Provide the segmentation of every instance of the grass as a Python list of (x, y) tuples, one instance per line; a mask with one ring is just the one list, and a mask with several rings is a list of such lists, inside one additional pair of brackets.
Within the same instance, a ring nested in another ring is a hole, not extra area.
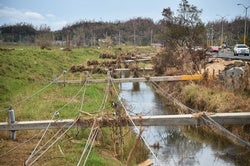
[[(31, 95), (45, 86), (49, 84), (52, 79), (53, 74), (57, 74), (59, 76), (63, 70), (67, 69), (73, 64), (78, 63), (82, 61), (86, 58), (93, 58), (93, 59), (98, 57), (98, 52), (95, 52), (95, 54), (89, 55), (88, 52), (91, 52), (91, 49), (83, 50), (78, 50), (70, 52), (64, 52), (60, 50), (46, 50), (46, 51), (38, 49), (30, 48), (29, 47), (22, 50), (5, 51), (1, 51), (0, 54), (1, 58), (0, 62), (1, 66), (0, 85), (1, 98), (0, 99), (2, 104), (0, 109), (3, 110), (9, 107), (14, 105), (20, 101)], [(68, 98), (80, 87), (70, 87), (64, 88), (60, 86), (55, 86), (53, 85), (47, 89), (37, 97), (32, 98), (30, 102), (28, 99), (27, 102), (23, 103), (19, 106), (15, 108), (17, 113), (16, 116), (19, 117), (17, 112), (22, 112), (20, 119), (27, 120), (31, 115), (32, 109), (37, 108), (38, 112), (35, 112), (33, 119), (40, 119), (47, 117), (49, 116), (40, 113), (45, 111), (43, 110), (55, 110), (63, 105)], [(52, 98), (51, 96), (54, 96), (58, 98)], [(36, 117), (37, 114), (41, 117)], [(62, 102), (63, 98), (65, 100)]]
[(182, 91), (182, 95), (183, 101), (187, 104), (192, 108), (197, 109), (201, 111), (216, 112), (248, 112), (250, 108), (249, 103), (250, 103), (250, 99), (246, 96), (223, 90), (216, 88), (210, 89), (212, 88), (207, 88), (203, 86), (195, 84), (190, 84), (186, 86), (185, 86)]
[[(84, 88), (80, 85), (66, 85), (66, 86), (54, 84), (48, 86), (52, 80), (54, 75), (60, 76), (64, 70), (68, 70), (71, 66), (85, 63), (88, 60), (98, 60), (100, 53), (107, 52), (115, 54), (128, 51), (135, 53), (152, 51), (150, 47), (129, 47), (108, 49), (106, 48), (76, 48), (69, 52), (60, 50), (58, 47), (51, 50), (41, 50), (40, 48), (32, 46), (14, 46), (15, 50), (9, 51), (0, 51), (0, 122), (7, 121), (7, 111), (10, 106), (14, 106), (16, 121), (35, 120), (40, 120), (51, 119), (55, 111), (60, 111), (60, 119), (68, 119), (77, 117), (81, 108), (82, 96)], [(49, 154), (45, 156), (36, 164), (41, 165), (74, 165), (79, 158), (84, 144), (89, 134), (89, 130), (78, 130), (74, 129), (65, 136), (47, 153)], [(111, 146), (114, 142), (109, 138), (111, 131), (107, 131), (107, 135), (102, 135), (104, 145), (100, 146), (96, 145), (88, 161), (87, 165), (121, 165), (121, 162), (114, 157)], [(98, 111), (101, 105), (104, 96), (105, 84), (92, 84), (87, 86), (83, 107), (83, 111), (92, 113)], [(8, 141), (9, 136), (7, 131), (0, 133), (1, 150), (0, 154), (29, 138), (37, 131), (17, 131), (17, 142)], [(21, 163), (33, 149), (38, 140), (37, 138), (34, 141), (17, 150), (16, 152), (10, 154), (6, 157), (16, 157), (10, 164), (16, 165)], [(81, 73), (68, 73), (65, 75), (66, 79), (79, 79), (85, 76)], [(109, 105), (110, 100), (115, 100), (115, 96), (110, 96), (105, 111), (112, 111)], [(124, 139), (128, 141), (126, 145), (127, 151), (131, 146), (132, 142), (131, 137)], [(45, 141), (49, 139), (56, 131), (52, 130), (46, 135)], [(6, 158), (0, 158), (0, 163), (7, 164)], [(105, 77), (105, 76), (97, 74), (92, 77), (96, 78)], [(58, 145), (60, 146), (65, 155), (61, 154)], [(77, 140), (82, 143), (75, 143), (69, 140)], [(125, 156), (120, 158), (124, 162)], [(38, 92), (45, 87), (43, 91)], [(7, 47), (14, 47), (12, 46), (4, 46)]]

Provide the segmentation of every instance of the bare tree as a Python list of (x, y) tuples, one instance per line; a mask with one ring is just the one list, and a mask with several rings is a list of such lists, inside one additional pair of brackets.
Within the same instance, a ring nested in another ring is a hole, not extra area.
[(36, 42), (40, 47), (42, 49), (49, 49), (49, 48), (52, 44), (53, 39), (53, 35), (50, 29), (50, 27), (45, 24), (46, 25), (41, 25), (39, 28), (39, 30), (36, 38)]

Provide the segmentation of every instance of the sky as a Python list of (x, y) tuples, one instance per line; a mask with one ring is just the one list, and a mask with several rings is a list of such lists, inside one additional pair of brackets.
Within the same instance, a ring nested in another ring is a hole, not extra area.
[[(71, 25), (79, 21), (85, 20), (86, 21), (103, 21), (107, 22), (124, 21), (137, 17), (150, 18), (156, 22), (163, 18), (162, 13), (163, 9), (169, 7), (176, 13), (176, 11), (181, 0), (0, 0), (0, 26), (5, 24), (10, 25), (22, 22), (28, 23), (38, 27), (45, 24), (50, 27), (52, 31), (61, 29), (67, 25)], [(220, 20), (223, 16), (227, 20), (231, 20), (238, 16), (245, 17), (245, 10), (243, 6), (237, 6), (238, 3), (248, 6), (250, 5), (250, 0), (188, 0), (189, 3), (195, 6), (199, 9), (202, 9), (201, 19), (205, 24), (209, 21)], [(248, 13), (248, 18), (250, 14), (250, 7)]]

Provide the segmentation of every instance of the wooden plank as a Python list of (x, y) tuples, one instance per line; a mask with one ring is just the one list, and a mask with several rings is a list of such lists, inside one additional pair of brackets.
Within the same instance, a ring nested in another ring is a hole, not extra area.
[[(185, 114), (181, 115), (158, 115), (152, 116), (132, 117), (133, 122), (138, 126), (142, 125), (143, 126), (165, 126), (176, 125), (180, 126), (185, 125), (205, 125), (205, 123), (195, 115), (191, 114)], [(25, 121), (17, 122), (13, 124), (9, 124), (6, 122), (0, 122), (0, 131), (7, 130), (27, 130), (42, 129), (46, 129), (50, 123), (50, 128), (66, 128), (70, 126), (74, 121), (74, 119), (67, 119), (63, 120), (53, 120), (31, 121)], [(227, 125), (250, 124), (250, 112), (244, 112), (240, 113), (217, 113), (209, 116), (214, 120), (220, 124)], [(92, 125), (93, 119), (86, 119), (80, 118), (77, 123), (72, 127), (74, 128), (78, 127), (83, 128), (89, 127)], [(116, 119), (106, 119), (98, 118), (98, 123), (102, 127), (108, 127), (118, 123)], [(133, 125), (129, 120), (128, 122), (128, 117), (119, 120), (119, 124), (124, 126), (128, 125), (131, 126)]]
[[(148, 77), (128, 78), (122, 78), (112, 79), (113, 82), (117, 83), (134, 82), (143, 82), (152, 81), (156, 82), (167, 81), (181, 81), (194, 80), (198, 80), (202, 79), (202, 75), (198, 74), (194, 75), (189, 75), (171, 76), (166, 76), (152, 77)], [(89, 83), (105, 83), (109, 80), (105, 79), (91, 79), (90, 78)], [(66, 84), (82, 84), (83, 82), (84, 81), (76, 80), (68, 80), (67, 79)], [(65, 82), (63, 81), (57, 81), (57, 83), (62, 84)]]

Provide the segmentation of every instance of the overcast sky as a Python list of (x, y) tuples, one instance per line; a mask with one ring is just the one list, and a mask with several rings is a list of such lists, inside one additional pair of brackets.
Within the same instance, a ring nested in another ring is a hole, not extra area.
[[(53, 30), (61, 29), (63, 26), (72, 24), (78, 21), (84, 20), (107, 21), (125, 21), (135, 17), (151, 18), (155, 21), (158, 21), (163, 18), (161, 15), (163, 8), (170, 7), (175, 13), (181, 0), (0, 0), (0, 26), (4, 24), (14, 24), (22, 22), (30, 23), (36, 26), (43, 24), (47, 24)], [(192, 4), (203, 10), (201, 17), (202, 21), (205, 23), (212, 20), (217, 20), (224, 16), (227, 20), (231, 20), (237, 16), (244, 16), (246, 10), (241, 6), (237, 6), (238, 2), (246, 6), (250, 6), (250, 0), (188, 0), (190, 4)], [(249, 7), (248, 13), (250, 13), (250, 9)]]

